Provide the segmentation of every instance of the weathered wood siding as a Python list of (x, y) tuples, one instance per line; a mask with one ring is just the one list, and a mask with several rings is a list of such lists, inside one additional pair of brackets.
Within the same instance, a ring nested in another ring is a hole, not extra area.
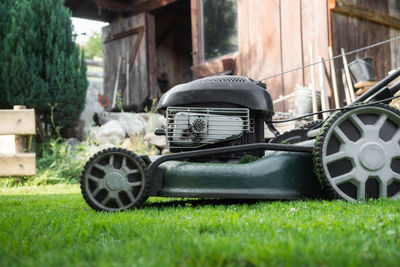
[[(347, 51), (353, 50), (395, 37), (400, 35), (400, 30), (391, 28), (381, 24), (352, 16), (336, 13), (333, 8), (331, 12), (331, 21), (332, 43), (334, 54), (340, 54), (340, 49), (343, 48)], [(400, 41), (396, 41), (391, 43), (373, 48), (348, 56), (346, 61), (350, 62), (358, 58), (368, 57), (373, 59), (374, 64), (378, 80), (386, 76), (389, 71), (400, 66)], [(400, 16), (400, 2), (396, 0), (382, 0), (378, 1), (366, 0), (346, 0), (346, 2), (375, 11), (379, 11), (392, 15)], [(340, 69), (342, 69), (343, 65), (341, 60), (337, 60), (336, 69), (338, 77), (341, 77)], [(344, 86), (339, 82), (340, 90)], [(340, 97), (344, 99), (343, 92)]]
[[(340, 49), (343, 48), (347, 51), (353, 50), (365, 46), (384, 40), (389, 39), (389, 27), (385, 26), (369, 21), (359, 19), (355, 17), (339, 14), (332, 11), (332, 25), (332, 34), (333, 50), (334, 54), (340, 54)], [(374, 48), (355, 54), (348, 56), (348, 63), (357, 58), (369, 57), (373, 58), (378, 78), (382, 78), (391, 69), (390, 58), (390, 45), (385, 45)], [(382, 11), (388, 13), (388, 0), (374, 1), (346, 0), (349, 2), (367, 7), (376, 10)]]
[[(310, 64), (309, 44), (313, 44), (313, 62), (318, 61), (319, 57), (328, 58), (328, 46), (332, 45), (334, 55), (339, 55), (341, 47), (348, 51), (388, 39), (400, 35), (400, 30), (388, 27), (375, 22), (337, 13), (331, 10), (335, 7), (335, 0), (237, 0), (238, 6), (238, 29), (239, 51), (231, 55), (235, 60), (234, 74), (246, 76), (256, 80), (306, 65)], [(191, 0), (192, 20), (193, 59), (194, 65), (192, 69), (195, 77), (212, 74), (224, 70), (221, 63), (223, 58), (202, 63), (201, 57), (202, 49), (200, 0)], [(389, 44), (372, 49), (348, 57), (348, 63), (359, 57), (369, 57), (373, 58), (379, 80), (384, 77), (388, 71), (399, 66), (400, 62), (400, 40)], [(296, 84), (308, 86), (311, 80), (311, 67), (270, 79), (265, 81), (274, 99), (292, 93)], [(395, 16), (400, 16), (400, 0), (346, 0), (348, 3), (378, 11)], [(335, 61), (339, 88), (342, 92), (341, 70), (343, 66), (341, 59)], [(294, 107), (292, 101), (285, 101), (275, 106), (276, 110), (288, 110)], [(326, 83), (329, 97), (331, 95), (330, 66), (326, 62), (325, 67), (328, 79)], [(314, 65), (316, 89), (320, 91), (319, 67)]]
[[(400, 67), (400, 41), (398, 40), (390, 44), (391, 58), (391, 69), (394, 69)], [(388, 3), (388, 10), (390, 15), (394, 15), (395, 16), (400, 17), (400, 1), (396, 0), (389, 0)], [(395, 37), (400, 36), (400, 30), (391, 28), (389, 30), (390, 39)]]
[[(232, 55), (235, 59), (234, 74), (246, 76), (256, 80), (298, 67), (309, 63), (309, 43), (313, 43), (314, 51), (314, 62), (319, 56), (327, 58), (328, 52), (328, 21), (327, 2), (319, 0), (270, 0), (266, 1), (252, 0), (238, 0), (238, 33), (239, 49), (238, 53)], [(273, 99), (292, 93), (296, 85), (308, 85), (310, 79), (309, 68), (266, 80), (267, 86), (272, 95)], [(200, 0), (191, 0), (192, 15), (193, 57), (194, 65), (208, 65), (211, 70), (218, 69), (218, 62), (201, 62), (201, 25)], [(293, 109), (293, 104), (291, 100), (276, 104), (275, 109), (279, 111)]]
[[(139, 34), (135, 34), (113, 41), (107, 42), (103, 45), (104, 69), (104, 91), (106, 96), (112, 101), (116, 80), (119, 59), (122, 58), (122, 61), (119, 80), (119, 89), (123, 89), (125, 87), (126, 75), (126, 56), (128, 50), (130, 58)], [(146, 40), (147, 32), (145, 29), (142, 37), (137, 55), (135, 60), (133, 66), (130, 66), (129, 89), (129, 104), (139, 105), (145, 101), (146, 97), (148, 97), (150, 92), (149, 87), (148, 65), (147, 58)], [(103, 28), (102, 36), (103, 42), (107, 40), (113, 35), (141, 26), (146, 27), (146, 14), (142, 13), (128, 18), (121, 19), (120, 21), (111, 23), (109, 26)], [(123, 96), (123, 103), (127, 104), (126, 93)]]
[[(268, 1), (246, 0), (238, 0), (239, 42), (239, 53), (237, 59), (237, 67), (236, 74), (247, 76), (257, 80), (272, 75), (299, 67), (310, 63), (308, 48), (311, 42), (314, 48), (314, 62), (320, 56), (326, 58), (328, 53), (328, 33), (327, 2), (318, 0), (274, 0)], [(265, 81), (274, 100), (280, 96), (292, 93), (296, 85), (308, 85), (310, 78), (309, 68), (270, 79)], [(293, 108), (293, 104), (286, 101), (275, 106), (276, 110), (287, 110)]]

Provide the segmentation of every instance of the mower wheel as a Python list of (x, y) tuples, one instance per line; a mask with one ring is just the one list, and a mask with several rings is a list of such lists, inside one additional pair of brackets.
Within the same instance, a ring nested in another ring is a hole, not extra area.
[(315, 120), (317, 121), (312, 121), (301, 125), (298, 127), (284, 133), (270, 140), (270, 143), (282, 143), (293, 144), (308, 140), (311, 138), (307, 137), (307, 135), (308, 131), (320, 126), (323, 124), (323, 120)]
[(86, 202), (94, 209), (100, 211), (120, 211), (133, 208), (138, 206), (145, 202), (148, 197), (148, 193), (150, 189), (150, 183), (146, 165), (141, 158), (131, 151), (119, 148), (108, 148), (97, 153), (90, 158), (85, 165), (80, 179), (81, 191)]
[(317, 137), (313, 153), (314, 170), (317, 176), (333, 197), (338, 197), (350, 201), (373, 198), (390, 198), (395, 199), (400, 197), (400, 111), (386, 105), (374, 105), (370, 106), (362, 106), (350, 110), (334, 113), (324, 124)]

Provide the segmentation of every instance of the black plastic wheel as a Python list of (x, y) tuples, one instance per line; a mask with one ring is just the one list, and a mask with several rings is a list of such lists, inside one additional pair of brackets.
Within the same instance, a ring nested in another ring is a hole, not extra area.
[(369, 198), (400, 198), (400, 111), (385, 105), (374, 105), (372, 106), (361, 106), (357, 108), (333, 114), (324, 124), (317, 137), (313, 153), (314, 169), (316, 175), (332, 196), (350, 201), (354, 201)]
[(108, 148), (97, 153), (90, 158), (85, 165), (80, 179), (81, 191), (86, 202), (94, 209), (98, 211), (121, 211), (137, 207), (147, 200), (150, 187), (150, 183), (146, 165), (141, 158), (131, 151), (120, 148)]
[(312, 130), (317, 128), (322, 127), (322, 126), (324, 122), (324, 120), (318, 119), (313, 121), (307, 122), (303, 124), (296, 128), (301, 129)]

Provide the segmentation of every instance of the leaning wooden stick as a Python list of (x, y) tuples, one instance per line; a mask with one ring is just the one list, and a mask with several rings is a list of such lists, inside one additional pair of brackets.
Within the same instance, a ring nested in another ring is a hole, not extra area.
[(121, 67), (122, 57), (121, 55), (119, 58), (118, 65), (118, 67), (116, 76), (116, 80), (114, 89), (113, 96), (112, 108), (114, 108), (116, 104), (117, 93), (119, 82), (120, 71)]
[(342, 81), (344, 88), (346, 103), (347, 105), (351, 103), (352, 102), (351, 99), (347, 83), (346, 76), (343, 70), (342, 72)]
[[(325, 83), (324, 67), (323, 58), (319, 57), (320, 64), (319, 65), (319, 78), (321, 94), (321, 110), (324, 111), (328, 109), (329, 109), (328, 99), (327, 94), (327, 89)], [(322, 115), (324, 120), (330, 115), (327, 113), (323, 113)]]
[(355, 95), (353, 86), (349, 70), (346, 57), (345, 52), (343, 48), (341, 48), (341, 51), (343, 62), (346, 78), (349, 91), (351, 99), (351, 101), (354, 101), (355, 99)]
[[(312, 112), (314, 113), (318, 111), (317, 102), (317, 96), (316, 92), (315, 81), (314, 67), (313, 64), (310, 68), (311, 74), (311, 81), (312, 99)], [(313, 50), (312, 43), (310, 43), (309, 46), (309, 55), (310, 63), (311, 65), (314, 61), (313, 60)], [(318, 119), (318, 115), (313, 115), (313, 120), (317, 120)]]
[(340, 108), (339, 96), (338, 91), (337, 84), (337, 80), (335, 67), (335, 63), (334, 63), (332, 47), (330, 45), (328, 48), (328, 53), (330, 60), (329, 59), (330, 65), (331, 75), (332, 79), (333, 91), (335, 104), (335, 108)]
[[(130, 80), (129, 81), (130, 71), (130, 64), (128, 58), (129, 60), (129, 53), (128, 46), (127, 44), (126, 58), (126, 85), (125, 89), (126, 95), (126, 105), (129, 105), (129, 90), (130, 90), (129, 86)], [(129, 44), (128, 42), (126, 43)]]

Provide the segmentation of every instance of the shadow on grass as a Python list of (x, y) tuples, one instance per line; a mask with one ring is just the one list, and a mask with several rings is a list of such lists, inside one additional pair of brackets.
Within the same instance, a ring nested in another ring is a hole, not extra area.
[(286, 200), (271, 200), (249, 199), (185, 199), (179, 200), (174, 199), (167, 201), (145, 202), (140, 208), (148, 208), (152, 207), (162, 209), (182, 207), (192, 207), (213, 206), (211, 207), (219, 206), (242, 205), (254, 205), (259, 203), (263, 203), (281, 201), (288, 201)]

